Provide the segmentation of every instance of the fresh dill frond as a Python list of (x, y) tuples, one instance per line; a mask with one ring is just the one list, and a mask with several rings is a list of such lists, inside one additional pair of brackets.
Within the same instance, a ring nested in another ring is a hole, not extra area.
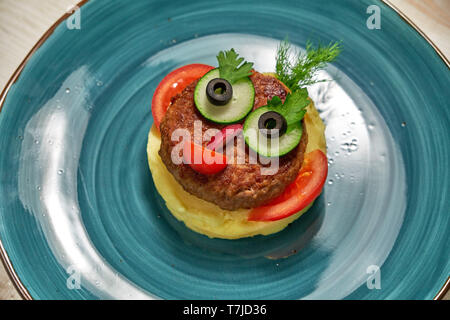
[(278, 79), (284, 83), (292, 92), (303, 87), (319, 82), (328, 81), (315, 79), (315, 73), (320, 70), (326, 67), (328, 63), (335, 61), (342, 50), (342, 46), (341, 42), (331, 42), (327, 45), (318, 44), (316, 48), (311, 41), (307, 41), (306, 46), (306, 51), (292, 53), (291, 46), (287, 40), (283, 40), (278, 47), (276, 59), (276, 71)]

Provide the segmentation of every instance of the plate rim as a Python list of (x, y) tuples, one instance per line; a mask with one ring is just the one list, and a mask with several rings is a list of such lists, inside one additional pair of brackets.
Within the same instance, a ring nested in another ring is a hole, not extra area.
[[(0, 94), (0, 112), (1, 112), (8, 93), (13, 84), (17, 81), (26, 65), (33, 55), (53, 33), (56, 28), (65, 20), (73, 14), (68, 10), (44, 33), (28, 53), (11, 76)], [(16, 272), (0, 238), (0, 258), (7, 273), (16, 290), (24, 300), (35, 300), (21, 280), (17, 272)], [(450, 61), (437, 46), (417, 25), (389, 0), (379, 0), (398, 15), (401, 19), (412, 27), (421, 37), (425, 39), (428, 43), (435, 51), (447, 67), (450, 68)], [(450, 288), (450, 275), (441, 288), (434, 297), (433, 300), (442, 300)], [(91, 0), (81, 0), (71, 8), (81, 7)]]

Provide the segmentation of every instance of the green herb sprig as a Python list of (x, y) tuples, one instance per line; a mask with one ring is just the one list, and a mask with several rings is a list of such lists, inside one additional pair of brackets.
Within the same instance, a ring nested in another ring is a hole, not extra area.
[(276, 62), (276, 72), (278, 79), (284, 83), (292, 92), (303, 87), (309, 85), (319, 82), (328, 81), (326, 80), (318, 80), (314, 78), (316, 72), (326, 67), (327, 63), (334, 62), (342, 50), (342, 46), (341, 42), (331, 42), (327, 45), (318, 44), (315, 48), (311, 41), (307, 41), (306, 46), (306, 52), (300, 52), (292, 53), (291, 45), (286, 39), (280, 43), (277, 51)]
[(307, 111), (306, 108), (310, 102), (308, 99), (308, 92), (304, 87), (303, 89), (299, 89), (287, 95), (284, 104), (278, 96), (274, 96), (272, 99), (267, 101), (267, 105), (270, 111), (274, 111), (280, 113), (286, 120), (288, 133), (293, 129), (295, 124), (302, 120)]
[(308, 40), (306, 47), (306, 52), (292, 54), (291, 46), (287, 40), (283, 40), (280, 44), (277, 51), (276, 60), (276, 70), (277, 78), (287, 86), (291, 91), (286, 97), (284, 104), (278, 96), (274, 96), (272, 99), (267, 101), (267, 105), (271, 111), (277, 112), (285, 117), (287, 124), (287, 132), (290, 132), (296, 123), (302, 120), (306, 112), (306, 108), (309, 104), (308, 93), (306, 86), (319, 82), (328, 81), (326, 80), (318, 80), (313, 77), (317, 71), (326, 67), (327, 63), (334, 61), (342, 50), (341, 42), (333, 42), (325, 46), (320, 44), (316, 47)]
[(220, 77), (228, 81), (232, 84), (241, 79), (250, 76), (252, 73), (253, 63), (247, 62), (242, 57), (238, 58), (239, 55), (233, 49), (226, 51), (220, 51), (217, 57), (218, 62), (219, 66)]

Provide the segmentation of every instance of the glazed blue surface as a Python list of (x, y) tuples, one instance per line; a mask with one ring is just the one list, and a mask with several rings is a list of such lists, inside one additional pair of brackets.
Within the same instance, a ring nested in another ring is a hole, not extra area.
[[(0, 239), (18, 276), (34, 299), (96, 299), (100, 298), (287, 299), (432, 299), (450, 274), (449, 207), (450, 71), (430, 45), (392, 10), (378, 1), (282, 1), (228, 1), (216, 6), (207, 1), (184, 2), (180, 1), (105, 1), (91, 0), (81, 8), (81, 29), (69, 30), (63, 22), (29, 60), (19, 78), (8, 92), (0, 117)], [(147, 135), (152, 123), (150, 104), (154, 90), (165, 74), (181, 65), (196, 62), (216, 65), (215, 55), (219, 50), (233, 47), (260, 71), (273, 71), (276, 44), (287, 36), (295, 46), (304, 47), (306, 40), (342, 40), (345, 48), (338, 61), (322, 75), (334, 77), (335, 81), (310, 87), (310, 92), (327, 126), (329, 175), (325, 190), (310, 211), (279, 234), (234, 241), (210, 239), (192, 232), (171, 216), (156, 191), (147, 165), (146, 150)], [(375, 3), (381, 8), (381, 30), (368, 30), (366, 8)], [(367, 288), (368, 268), (373, 265), (381, 268), (381, 289)], [(80, 276), (80, 289), (66, 285), (74, 271)]]

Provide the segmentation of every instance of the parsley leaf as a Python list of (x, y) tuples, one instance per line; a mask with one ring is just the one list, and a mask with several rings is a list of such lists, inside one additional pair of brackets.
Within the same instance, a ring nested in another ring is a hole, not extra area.
[(232, 84), (241, 79), (250, 76), (252, 73), (253, 63), (247, 62), (241, 57), (239, 59), (237, 54), (234, 49), (226, 51), (220, 51), (217, 57), (218, 62), (219, 66), (220, 77), (228, 81)]
[(294, 91), (303, 87), (309, 85), (319, 82), (328, 81), (314, 79), (314, 76), (317, 71), (326, 67), (327, 63), (335, 61), (342, 50), (341, 42), (331, 42), (327, 45), (323, 45), (319, 43), (317, 47), (314, 47), (310, 41), (307, 41), (306, 46), (306, 52), (291, 54), (291, 47), (288, 41), (284, 40), (280, 44), (277, 51), (276, 62), (276, 71), (278, 79), (284, 83), (289, 88)]
[(303, 89), (299, 89), (287, 95), (284, 104), (278, 96), (274, 96), (272, 99), (267, 101), (267, 105), (271, 111), (279, 112), (286, 120), (287, 124), (287, 132), (290, 132), (292, 129), (294, 124), (302, 120), (307, 111), (306, 108), (310, 103), (308, 99), (308, 92), (304, 87)]

